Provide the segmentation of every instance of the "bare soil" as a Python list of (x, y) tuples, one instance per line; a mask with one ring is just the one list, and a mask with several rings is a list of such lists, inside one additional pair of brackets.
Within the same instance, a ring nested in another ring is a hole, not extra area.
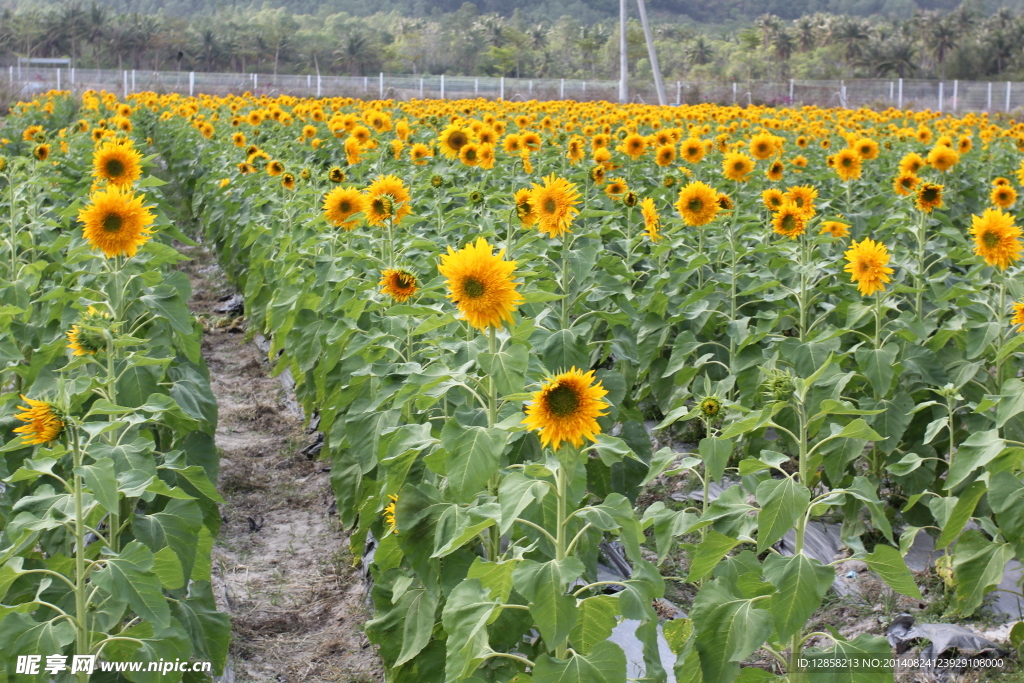
[(270, 377), (268, 360), (253, 342), (246, 342), (244, 319), (216, 313), (221, 298), (234, 292), (208, 249), (183, 247), (181, 251), (194, 259), (183, 266), (193, 285), (192, 311), (204, 325), (203, 351), (220, 411), (216, 439), (222, 460), (218, 487), (227, 503), (221, 507), (223, 522), (213, 553), (213, 582), (218, 608), (231, 614), (232, 628), (229, 669), (222, 681), (359, 682), (384, 681), (382, 664), (361, 629), (368, 616), (363, 582), (348, 548), (348, 537), (333, 512), (328, 462), (300, 453), (315, 437), (303, 429), (302, 418), (286, 405), (287, 396), (279, 378)]

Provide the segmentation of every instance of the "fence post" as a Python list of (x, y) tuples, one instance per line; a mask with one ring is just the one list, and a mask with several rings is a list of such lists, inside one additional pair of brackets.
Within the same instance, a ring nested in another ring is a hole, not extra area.
[(677, 81), (677, 95), (676, 102), (677, 106), (681, 106), (681, 81)]
[(307, 74), (307, 89), (310, 89), (311, 87), (311, 75), (309, 74)]
[(889, 95), (889, 99), (891, 103), (894, 99), (894, 82), (890, 80)]
[(368, 92), (368, 76), (365, 76), (364, 79), (364, 92)]
[(532, 97), (533, 92), (533, 88), (534, 84), (533, 80), (530, 80), (529, 83), (529, 91)]
[(902, 77), (898, 79), (898, 91), (897, 108), (901, 110), (903, 109), (903, 81)]
[(317, 73), (317, 96), (318, 98), (322, 96), (322, 92), (321, 75)]
[(189, 96), (192, 97), (194, 96), (194, 91), (195, 73), (194, 71), (189, 73)]
[(1005, 111), (1009, 112), (1011, 108), (1011, 81), (1006, 81), (1006, 96)]
[(131, 73), (131, 86), (132, 92), (136, 92), (136, 71), (134, 68)]
[(474, 95), (477, 96), (479, 95), (479, 78), (475, 78), (474, 81)]
[(126, 69), (123, 73), (123, 83), (124, 97), (127, 97), (129, 91), (129, 87), (128, 72)]
[(500, 80), (500, 99), (503, 100), (505, 99), (505, 77), (501, 75)]
[(938, 112), (943, 112), (944, 90), (944, 84), (941, 80), (938, 85)]
[(13, 65), (9, 67), (9, 80), (12, 84), (14, 80), (14, 69)]
[(790, 78), (789, 87), (789, 101), (791, 105), (794, 100), (794, 88), (795, 80)]
[(70, 71), (70, 85), (72, 89), (74, 88), (75, 84), (75, 68), (71, 68)]
[(732, 86), (734, 105), (737, 103), (737, 84), (734, 80)]
[(992, 106), (992, 83), (988, 81), (987, 88), (987, 95), (986, 112), (991, 112)]
[(258, 88), (258, 74), (254, 73), (252, 74), (253, 78), (253, 88), (255, 92)]
[(958, 107), (958, 80), (954, 80), (952, 100), (953, 100), (953, 114), (957, 113)]
[(585, 96), (586, 91), (586, 87), (587, 83), (586, 81), (582, 81), (582, 92)]
[(419, 80), (419, 89), (420, 99), (424, 99), (424, 78), (421, 77)]
[(846, 109), (847, 108), (846, 95), (846, 88), (845, 83), (842, 79), (840, 82), (840, 93), (839, 91), (840, 107)]
[(445, 75), (441, 73), (440, 80), (440, 98), (445, 100)]
[(58, 66), (56, 75), (57, 79), (57, 84), (56, 89), (59, 90), (61, 89), (61, 70)]

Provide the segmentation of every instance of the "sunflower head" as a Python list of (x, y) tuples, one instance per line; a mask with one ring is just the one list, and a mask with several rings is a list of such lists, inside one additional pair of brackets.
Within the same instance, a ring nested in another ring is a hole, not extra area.
[(538, 215), (538, 229), (553, 238), (570, 231), (572, 222), (579, 213), (577, 206), (580, 202), (581, 195), (577, 190), (575, 185), (564, 179), (551, 174), (543, 179), (543, 185), (534, 183), (532, 191), (534, 208)]
[(133, 148), (129, 141), (111, 141), (103, 143), (93, 154), (93, 176), (105, 180), (109, 183), (121, 187), (131, 186), (141, 175), (141, 163), (142, 155)]
[(638, 201), (638, 196), (634, 193), (636, 192), (628, 191), (622, 196), (623, 203), (628, 207), (632, 207), (636, 205)]
[(398, 532), (396, 520), (396, 507), (398, 500), (398, 496), (393, 494), (388, 494), (389, 502), (385, 507), (383, 511), (384, 522), (387, 524), (391, 533), (397, 534)]
[(21, 394), (22, 400), (26, 402), (27, 406), (19, 406), (20, 413), (15, 414), (16, 419), (27, 424), (12, 430), (20, 435), (24, 443), (31, 445), (44, 444), (56, 440), (64, 432), (65, 424), (61, 415), (51, 403), (44, 401), (30, 399)]
[(920, 178), (912, 173), (901, 173), (893, 179), (893, 189), (896, 194), (902, 196), (908, 196), (913, 193), (915, 189), (920, 182)]
[(402, 180), (395, 175), (384, 175), (377, 178), (369, 185), (366, 191), (367, 198), (364, 210), (367, 222), (371, 226), (380, 225), (389, 219), (396, 223), (411, 213), (410, 203), (411, 197)]
[(764, 368), (763, 371), (765, 376), (762, 385), (763, 394), (767, 399), (777, 402), (783, 402), (788, 401), (794, 392), (794, 387), (793, 376), (786, 371), (774, 368)]
[(523, 188), (516, 191), (514, 195), (517, 215), (520, 220), (523, 227), (528, 228), (533, 226), (539, 218), (534, 208), (531, 189)]
[(519, 285), (513, 278), (516, 262), (503, 260), (504, 249), (496, 255), (492, 255), (492, 248), (482, 236), (475, 244), (470, 244), (457, 252), (448, 246), (448, 253), (442, 256), (438, 271), (447, 278), (448, 298), (454, 302), (470, 325), (482, 331), (490, 327), (500, 327), (504, 321), (512, 323), (512, 313), (524, 300), (517, 290)]
[(849, 225), (840, 221), (824, 221), (818, 234), (829, 234), (834, 238), (839, 239), (848, 236), (849, 232)]
[(268, 175), (273, 176), (279, 176), (284, 172), (285, 168), (283, 163), (277, 160), (272, 160), (267, 164), (266, 169)]
[(710, 223), (715, 217), (720, 209), (717, 192), (709, 186), (701, 182), (691, 182), (680, 190), (675, 206), (686, 224), (695, 227), (699, 227)]
[(731, 152), (726, 154), (723, 163), (723, 172), (726, 178), (738, 182), (745, 182), (754, 168), (754, 161), (744, 154), (736, 152)]
[(1017, 198), (1017, 191), (1009, 184), (994, 186), (990, 194), (990, 200), (993, 205), (1002, 209), (1010, 208), (1015, 202)]
[(842, 180), (847, 182), (859, 178), (862, 171), (862, 158), (856, 150), (848, 148), (840, 151), (833, 156), (834, 164), (833, 168)]
[(672, 175), (666, 175), (663, 180), (663, 186), (667, 188), (671, 188), (675, 186), (678, 182), (677, 178)]
[(761, 197), (763, 204), (770, 210), (774, 212), (780, 208), (785, 201), (785, 196), (783, 192), (775, 188), (770, 188), (763, 191)]
[(77, 323), (67, 332), (68, 342), (67, 347), (72, 351), (74, 356), (95, 355), (107, 348), (107, 334), (112, 329), (111, 320), (109, 313), (90, 305), (85, 313), (80, 316)]
[(713, 421), (718, 418), (721, 414), (723, 407), (721, 400), (715, 396), (707, 396), (702, 399), (698, 405), (701, 416), (705, 421)]
[(647, 197), (640, 201), (641, 211), (645, 226), (645, 233), (651, 241), (656, 243), (661, 240), (660, 227), (660, 217), (657, 211), (654, 199)]
[(382, 277), (378, 283), (383, 293), (391, 297), (397, 302), (402, 303), (406, 301), (418, 291), (418, 285), (416, 277), (404, 269), (389, 269), (382, 272)]
[(336, 166), (330, 169), (328, 173), (328, 178), (330, 182), (335, 183), (339, 183), (344, 182), (346, 176), (343, 170), (340, 167)]
[(50, 154), (51, 149), (50, 145), (44, 143), (36, 146), (33, 151), (33, 155), (37, 160), (42, 161), (46, 161)]
[(975, 253), (983, 258), (988, 265), (1004, 270), (1020, 258), (1024, 245), (1021, 241), (1022, 230), (1015, 225), (1013, 216), (998, 209), (986, 209), (981, 216), (972, 215), (972, 225), (970, 230), (975, 240)]
[(1024, 300), (1012, 304), (1013, 315), (1011, 319), (1011, 324), (1017, 327), (1019, 332), (1024, 333)]
[(917, 191), (916, 205), (918, 209), (926, 213), (930, 213), (934, 209), (943, 207), (943, 194), (944, 186), (933, 183), (923, 183), (918, 186)]
[(143, 204), (144, 196), (136, 196), (133, 192), (114, 185), (91, 195), (89, 205), (79, 212), (78, 220), (84, 224), (83, 235), (93, 248), (101, 250), (107, 258), (122, 254), (132, 258), (140, 247), (152, 237), (150, 226), (156, 217)]
[(444, 186), (445, 180), (443, 176), (435, 174), (431, 178), (431, 183), (432, 187), (436, 188), (440, 188)]
[(571, 369), (545, 381), (540, 390), (534, 393), (526, 411), (526, 418), (522, 421), (529, 429), (538, 431), (542, 444), (556, 450), (566, 441), (577, 448), (583, 447), (584, 439), (594, 441), (601, 430), (596, 418), (603, 416), (608, 403), (602, 399), (608, 393), (594, 375), (594, 371), (584, 372), (572, 366)]
[(802, 209), (790, 201), (786, 201), (782, 205), (774, 214), (772, 222), (773, 231), (777, 234), (785, 236), (791, 239), (795, 239), (806, 231), (806, 214)]
[(774, 181), (782, 180), (784, 173), (784, 166), (783, 162), (779, 160), (774, 160), (769, 166), (766, 172), (766, 177)]
[(481, 204), (484, 200), (484, 195), (480, 190), (475, 190), (470, 193), (469, 198), (470, 203), (475, 204)]
[(334, 225), (349, 231), (356, 227), (356, 221), (353, 217), (364, 212), (366, 200), (365, 196), (355, 188), (339, 186), (327, 193), (324, 199), (323, 212), (326, 219)]
[(854, 241), (844, 255), (848, 263), (844, 270), (851, 275), (851, 280), (856, 283), (861, 294), (865, 296), (869, 296), (884, 289), (886, 283), (890, 282), (890, 275), (894, 272), (892, 268), (887, 267), (890, 257), (885, 245), (867, 238), (859, 243)]

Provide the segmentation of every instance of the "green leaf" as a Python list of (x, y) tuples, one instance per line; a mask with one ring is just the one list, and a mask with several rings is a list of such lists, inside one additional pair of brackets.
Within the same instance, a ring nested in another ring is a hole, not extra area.
[(608, 639), (617, 624), (618, 608), (618, 596), (610, 595), (597, 595), (581, 600), (578, 604), (578, 614), (576, 622), (569, 634), (569, 639), (574, 649), (585, 655), (590, 654), (598, 644)]
[(519, 471), (513, 471), (503, 478), (499, 487), (498, 495), (501, 508), (501, 519), (500, 530), (502, 534), (506, 534), (520, 513), (534, 501), (540, 501), (547, 492), (549, 488), (544, 482), (527, 477)]
[(458, 584), (449, 595), (442, 612), (442, 625), (448, 635), (446, 644), (447, 656), (445, 664), (445, 683), (456, 683), (476, 670), (489, 650), (487, 626), (494, 611), (499, 608), (499, 603), (492, 601), (478, 579), (467, 579)]
[(878, 543), (872, 553), (865, 557), (865, 561), (871, 569), (890, 587), (903, 595), (917, 599), (923, 599), (922, 594), (914, 581), (911, 573), (899, 551), (894, 547)]
[(590, 367), (590, 353), (585, 341), (579, 333), (571, 330), (559, 330), (551, 334), (540, 350), (540, 355), (545, 367), (552, 373), (557, 373), (566, 371), (573, 367), (581, 369), (586, 369)]
[(538, 657), (533, 674), (533, 683), (620, 683), (626, 680), (627, 672), (625, 654), (618, 645), (606, 640), (596, 645), (589, 655), (572, 652), (567, 660), (559, 660), (545, 654)]
[(497, 390), (500, 395), (514, 394), (523, 390), (525, 382), (525, 375), (529, 362), (529, 353), (527, 347), (519, 344), (512, 344), (503, 350), (495, 353), (482, 353), (478, 355), (477, 360), (482, 370), (496, 382)]
[(725, 581), (719, 578), (711, 581), (702, 586), (694, 602), (690, 616), (697, 628), (696, 647), (699, 655), (705, 683), (731, 683), (739, 673), (739, 662), (750, 656), (772, 635), (773, 621), (770, 611), (756, 607), (767, 603), (764, 599), (742, 599), (735, 596), (726, 588)]
[(429, 642), (435, 623), (436, 612), (438, 604), (438, 597), (433, 593), (424, 589), (416, 589), (405, 592), (399, 601), (406, 612), (403, 629), (402, 649), (393, 666), (398, 666), (418, 655)]
[(774, 553), (769, 555), (764, 564), (764, 576), (777, 590), (771, 597), (769, 605), (780, 641), (786, 641), (801, 629), (818, 608), (824, 596), (835, 579), (835, 570), (800, 552), (788, 558)]
[(86, 485), (100, 504), (109, 512), (117, 512), (119, 508), (118, 489), (113, 460), (109, 458), (103, 458), (90, 465), (84, 465), (74, 469), (75, 473), (83, 477)]
[(447, 423), (442, 431), (441, 442), (446, 452), (445, 463), (449, 485), (456, 502), (467, 503), (471, 501), (487, 482), (498, 467), (509, 433), (503, 429), (479, 427), (463, 427), (453, 420)]
[(692, 638), (694, 627), (692, 620), (685, 618), (677, 618), (665, 622), (663, 626), (663, 633), (671, 651), (677, 656), (683, 654), (685, 647)]
[(758, 485), (755, 496), (761, 509), (758, 515), (758, 553), (763, 552), (783, 537), (796, 523), (799, 518), (805, 513), (810, 500), (810, 491), (791, 476), (781, 479), (767, 479)]
[(884, 437), (873, 430), (864, 419), (858, 418), (843, 427), (837, 436), (840, 438), (846, 438), (863, 439), (880, 442), (884, 440)]
[(191, 315), (187, 306), (177, 289), (169, 285), (159, 285), (151, 289), (150, 293), (139, 297), (140, 301), (151, 310), (161, 317), (168, 321), (174, 331), (184, 335), (192, 334)]
[(961, 535), (955, 546), (953, 560), (953, 578), (956, 594), (954, 603), (957, 611), (966, 616), (971, 615), (982, 603), (986, 595), (1000, 583), (1007, 563), (1014, 555), (1012, 546), (1007, 543), (990, 542), (979, 530), (973, 529), (965, 532)]
[(166, 546), (171, 548), (180, 560), (185, 575), (190, 577), (196, 555), (198, 531), (202, 525), (202, 512), (198, 504), (193, 500), (174, 499), (168, 502), (162, 511), (148, 515), (136, 515), (133, 522), (133, 528), (136, 538), (155, 552)]
[(610, 436), (606, 434), (597, 434), (595, 443), (590, 446), (598, 455), (604, 464), (610, 466), (621, 461), (625, 458), (629, 457), (636, 459), (638, 458), (625, 441), (620, 438)]
[(706, 471), (713, 481), (720, 481), (723, 475), (733, 450), (734, 445), (732, 439), (711, 437), (702, 439), (699, 443), (699, 453), (705, 465)]
[(962, 442), (953, 455), (945, 483), (945, 490), (952, 490), (966, 479), (974, 470), (987, 464), (996, 458), (1005, 447), (1005, 442), (999, 436), (998, 429), (975, 432)]
[(465, 509), (454, 504), (447, 507), (437, 520), (432, 558), (441, 558), (455, 551), (478, 534), (496, 523), (496, 518), (500, 516), (500, 509), (497, 503), (488, 503), (474, 507)]
[(152, 552), (144, 545), (137, 541), (133, 541), (124, 547), (119, 555), (107, 558), (105, 567), (92, 574), (92, 580), (102, 588), (125, 599), (135, 612), (144, 619), (152, 622), (160, 628), (166, 628), (170, 625), (171, 617), (168, 605), (162, 593), (160, 581), (152, 571), (154, 560)]
[(956, 539), (972, 516), (977, 505), (981, 498), (986, 492), (986, 484), (982, 481), (973, 481), (960, 495), (949, 516), (943, 525), (941, 533), (935, 544), (935, 549), (943, 549)]
[(705, 539), (696, 545), (696, 550), (692, 558), (690, 569), (685, 581), (693, 583), (698, 581), (709, 574), (719, 562), (723, 558), (734, 548), (743, 542), (719, 533), (711, 528)]
[(177, 589), (182, 588), (185, 584), (185, 579), (181, 562), (170, 547), (164, 547), (154, 554), (154, 558), (153, 571), (159, 579), (162, 586), (167, 589)]
[(29, 614), (10, 612), (0, 622), (0, 642), (4, 643), (4, 656), (11, 657), (18, 655), (60, 654), (64, 647), (75, 640), (75, 630), (71, 623), (65, 619), (38, 622)]
[(899, 349), (898, 345), (890, 343), (880, 349), (858, 348), (855, 354), (858, 368), (868, 379), (878, 396), (884, 397), (888, 394), (892, 380), (895, 374), (897, 356)]
[(530, 611), (545, 643), (553, 647), (565, 639), (577, 621), (576, 598), (565, 594), (568, 584), (583, 573), (585, 565), (577, 558), (571, 556), (560, 561), (556, 560), (540, 563), (530, 560), (520, 561), (513, 574), (513, 582), (517, 591), (529, 600)]
[(862, 399), (861, 404), (872, 409), (881, 409), (885, 411), (872, 417), (870, 422), (871, 426), (879, 435), (886, 439), (876, 441), (875, 447), (883, 453), (887, 455), (893, 452), (899, 445), (905, 431), (913, 418), (913, 411), (915, 403), (911, 396), (905, 393), (899, 393), (892, 399), (884, 399), (876, 402), (869, 399)]
[(490, 591), (491, 597), (503, 604), (508, 601), (513, 585), (512, 574), (520, 559), (515, 559), (502, 562), (488, 562), (477, 556), (468, 570), (467, 578), (475, 578), (480, 580), (482, 586)]
[(172, 612), (188, 633), (192, 641), (193, 657), (212, 661), (215, 676), (223, 671), (226, 663), (230, 638), (231, 625), (229, 615), (217, 611), (210, 582), (206, 580), (197, 580), (189, 585), (189, 598), (172, 603)]

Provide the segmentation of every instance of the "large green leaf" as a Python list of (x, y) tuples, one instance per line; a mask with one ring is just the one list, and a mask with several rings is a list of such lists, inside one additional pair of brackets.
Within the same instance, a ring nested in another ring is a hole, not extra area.
[(590, 353), (585, 341), (579, 333), (571, 330), (559, 330), (551, 334), (540, 350), (541, 359), (549, 372), (556, 373), (568, 370), (573, 367), (581, 369), (586, 369), (590, 367)]
[(456, 683), (475, 671), (488, 651), (488, 635), (486, 627), (494, 611), (499, 608), (499, 604), (489, 598), (488, 591), (483, 587), (478, 579), (467, 579), (458, 584), (449, 595), (442, 613), (442, 625), (448, 635), (446, 647), (445, 679), (446, 683)]
[(501, 519), (500, 530), (502, 534), (506, 534), (518, 516), (533, 502), (541, 500), (549, 489), (548, 485), (541, 481), (527, 477), (519, 471), (514, 471), (504, 476), (499, 487), (499, 500), (501, 507)]
[(40, 622), (33, 619), (31, 615), (17, 612), (9, 612), (0, 623), (0, 643), (4, 643), (3, 650), (4, 656), (11, 657), (22, 654), (48, 655), (61, 653), (64, 647), (75, 640), (75, 630), (71, 623), (65, 619)]
[(770, 612), (758, 606), (767, 606), (767, 600), (762, 598), (744, 599), (733, 595), (728, 589), (723, 579), (716, 578), (702, 586), (694, 602), (690, 615), (697, 627), (696, 647), (699, 655), (705, 683), (730, 683), (739, 673), (739, 662), (750, 656), (771, 636), (773, 629), (773, 620)]
[(998, 430), (992, 430), (975, 432), (968, 436), (959, 446), (953, 456), (945, 482), (945, 490), (952, 490), (978, 468), (986, 465), (997, 457), (1005, 447), (1005, 442), (999, 436)]
[(742, 541), (721, 534), (710, 528), (706, 537), (698, 544), (692, 558), (690, 568), (685, 580), (689, 582), (697, 582), (711, 572), (721, 559)]
[(437, 595), (425, 589), (416, 589), (405, 592), (402, 596), (400, 601), (406, 614), (403, 630), (402, 648), (394, 666), (398, 666), (418, 655), (429, 642), (435, 624), (438, 601)]
[(782, 538), (796, 523), (799, 518), (806, 512), (810, 499), (810, 491), (791, 476), (781, 479), (769, 479), (761, 482), (757, 487), (755, 496), (761, 509), (758, 515), (758, 553), (762, 552)]
[(75, 469), (75, 473), (83, 477), (86, 485), (100, 504), (109, 512), (118, 512), (118, 489), (113, 460), (109, 458), (103, 458), (90, 465), (83, 465)]
[(970, 615), (982, 604), (985, 596), (1001, 582), (1006, 564), (1014, 555), (1012, 545), (990, 541), (978, 530), (967, 530), (959, 539), (955, 547), (953, 559), (953, 579), (956, 592), (954, 605), (961, 614)]
[(800, 552), (790, 557), (785, 557), (772, 553), (766, 559), (764, 565), (764, 577), (778, 590), (771, 596), (770, 609), (779, 638), (783, 643), (800, 630), (819, 607), (822, 600), (835, 578), (835, 570)]
[(202, 512), (198, 504), (193, 500), (174, 499), (169, 502), (162, 511), (147, 515), (136, 515), (132, 525), (137, 539), (155, 552), (166, 546), (171, 548), (180, 560), (185, 576), (191, 576), (196, 554), (199, 529), (202, 525)]
[(562, 642), (569, 634), (577, 619), (576, 598), (566, 594), (567, 585), (583, 573), (584, 569), (583, 563), (577, 558), (571, 556), (560, 561), (556, 560), (540, 563), (530, 560), (519, 563), (513, 574), (513, 583), (517, 591), (529, 600), (530, 612), (546, 644), (553, 648)]
[(519, 344), (512, 344), (504, 349), (495, 353), (482, 353), (478, 355), (477, 360), (482, 370), (495, 381), (498, 393), (502, 395), (514, 394), (522, 391), (525, 383), (525, 375), (529, 362), (529, 353), (527, 347)]
[(712, 480), (720, 481), (723, 475), (734, 445), (731, 439), (710, 437), (701, 439), (698, 450), (701, 458), (705, 465), (705, 470)]
[(865, 557), (865, 561), (872, 570), (879, 575), (888, 586), (902, 594), (919, 600), (923, 597), (913, 578), (911, 573), (899, 551), (894, 547), (878, 543), (872, 553)]
[(144, 619), (152, 622), (159, 628), (166, 628), (170, 626), (171, 618), (169, 607), (162, 593), (160, 581), (152, 570), (154, 560), (152, 552), (144, 545), (137, 541), (133, 541), (124, 547), (119, 555), (106, 558), (105, 567), (92, 574), (92, 580), (107, 591), (126, 599), (133, 610)]
[(158, 315), (168, 321), (173, 329), (180, 334), (192, 334), (191, 315), (187, 305), (178, 291), (174, 287), (167, 285), (159, 285), (151, 289), (149, 293), (138, 298), (141, 302)]
[(189, 587), (189, 598), (172, 603), (171, 607), (173, 615), (184, 627), (191, 639), (193, 650), (197, 659), (206, 659), (212, 662), (215, 675), (219, 675), (226, 663), (230, 637), (231, 626), (229, 614), (217, 611), (211, 587), (209, 581), (195, 581)]
[(569, 639), (574, 649), (585, 655), (589, 654), (600, 643), (607, 640), (617, 623), (618, 609), (618, 596), (610, 595), (597, 595), (581, 600), (578, 604), (577, 620), (569, 634)]
[(470, 502), (483, 487), (498, 468), (502, 451), (510, 434), (503, 429), (472, 426), (464, 427), (451, 420), (442, 431), (441, 439), (445, 452), (445, 465), (450, 488), (456, 501), (464, 503)]
[(862, 347), (855, 352), (858, 368), (868, 379), (878, 396), (883, 397), (887, 395), (896, 371), (896, 360), (899, 350), (897, 344), (889, 343), (878, 349), (874, 349)]
[(936, 549), (943, 549), (956, 539), (972, 516), (977, 505), (981, 498), (986, 492), (986, 484), (982, 481), (974, 481), (961, 493), (948, 517), (942, 527), (941, 533), (935, 544)]
[(606, 640), (596, 645), (589, 654), (570, 653), (568, 660), (559, 660), (544, 654), (538, 658), (533, 673), (533, 683), (620, 683), (626, 680), (626, 655), (618, 645)]

